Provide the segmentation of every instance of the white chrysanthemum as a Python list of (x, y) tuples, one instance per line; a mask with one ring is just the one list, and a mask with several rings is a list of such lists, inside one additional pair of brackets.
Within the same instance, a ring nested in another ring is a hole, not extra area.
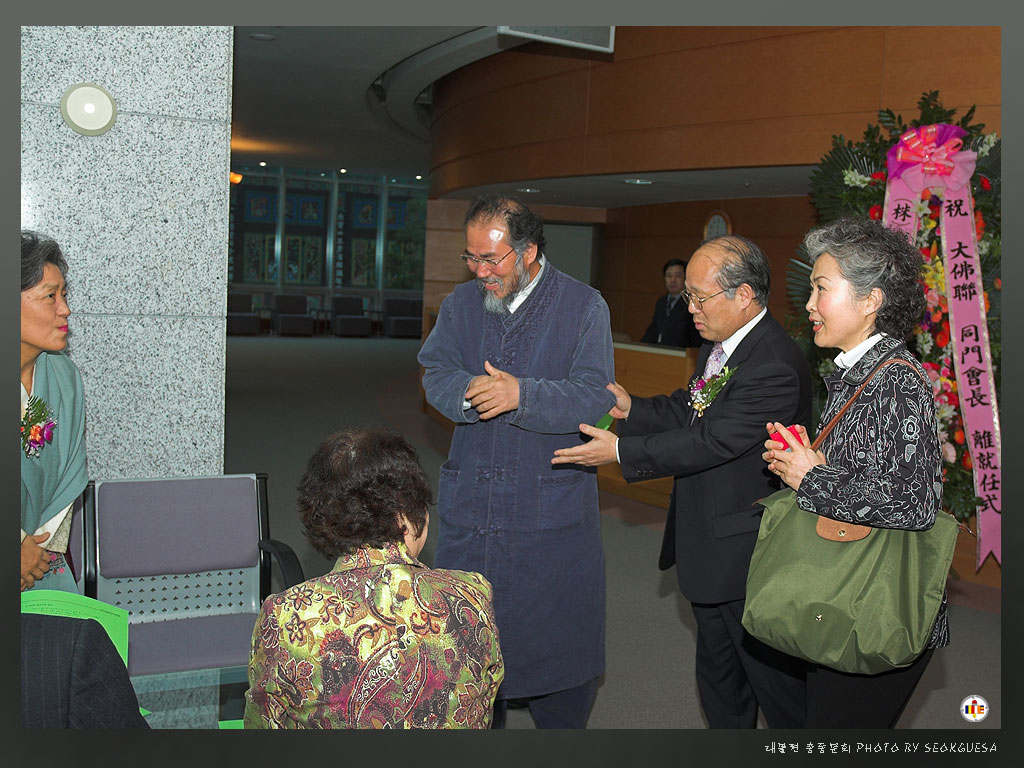
[(862, 188), (867, 186), (871, 181), (870, 177), (864, 175), (850, 168), (843, 172), (843, 180), (845, 185), (849, 186)]
[(977, 242), (977, 251), (980, 256), (987, 255), (991, 247), (991, 243), (990, 239), (986, 237), (981, 240)]
[(977, 152), (978, 157), (983, 157), (987, 155), (995, 144), (999, 139), (998, 134), (994, 132), (989, 134), (984, 135), (978, 147)]
[(937, 419), (941, 422), (945, 422), (952, 418), (956, 412), (956, 408), (948, 404), (938, 403), (936, 406), (936, 413)]
[(921, 333), (916, 336), (918, 350), (919, 350), (922, 355), (928, 355), (931, 351), (933, 347), (933, 339), (929, 333)]

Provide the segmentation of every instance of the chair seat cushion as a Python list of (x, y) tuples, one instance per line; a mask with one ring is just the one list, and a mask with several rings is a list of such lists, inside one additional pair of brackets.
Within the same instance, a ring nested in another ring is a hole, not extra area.
[(129, 629), (128, 672), (133, 676), (222, 667), (244, 666), (248, 664), (252, 636), (257, 617), (253, 612), (130, 624)]

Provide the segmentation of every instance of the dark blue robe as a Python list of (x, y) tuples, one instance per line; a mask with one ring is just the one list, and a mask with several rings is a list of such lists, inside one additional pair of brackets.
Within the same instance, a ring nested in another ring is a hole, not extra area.
[[(530, 295), (514, 313), (487, 313), (474, 280), (460, 285), (442, 302), (437, 322), (417, 357), (425, 369), (423, 384), (428, 401), (456, 424), (448, 460), (441, 466), (438, 497), (439, 533), (434, 567), (481, 572), (492, 584), (500, 644), (507, 669), (499, 698), (536, 696), (576, 686), (604, 673), (605, 588), (596, 471), (592, 468), (550, 464), (555, 450), (583, 442), (577, 425), (596, 423), (614, 404), (614, 396), (604, 387), (614, 380), (614, 358), (607, 304), (596, 290), (554, 269), (548, 261)], [(464, 396), (472, 377), (485, 374), (484, 360), (520, 379), (519, 408), (483, 422), (474, 409), (463, 410)]]

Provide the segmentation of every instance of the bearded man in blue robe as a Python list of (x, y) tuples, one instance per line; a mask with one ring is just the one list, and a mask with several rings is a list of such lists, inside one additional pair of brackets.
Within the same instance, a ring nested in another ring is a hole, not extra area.
[(439, 532), (434, 567), (481, 572), (492, 584), (499, 639), (507, 671), (495, 704), (494, 727), (503, 727), (509, 700), (526, 701), (539, 728), (584, 728), (604, 666), (605, 581), (596, 471), (592, 468), (550, 462), (554, 450), (584, 439), (578, 424), (598, 422), (616, 402), (606, 385), (614, 379), (614, 360), (608, 308), (598, 291), (557, 270), (544, 253), (543, 220), (514, 197), (486, 196), (473, 200), (465, 218), (466, 249), (461, 255), (476, 279), (457, 286), (442, 302), (436, 323), (419, 353), (427, 401), (455, 424), (448, 460), (441, 466), (438, 497)]

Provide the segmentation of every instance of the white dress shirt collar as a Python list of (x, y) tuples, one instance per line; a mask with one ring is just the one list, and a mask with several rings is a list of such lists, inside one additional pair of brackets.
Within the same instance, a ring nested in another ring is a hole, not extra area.
[(546, 263), (543, 253), (539, 253), (536, 262), (540, 264), (540, 269), (526, 287), (521, 290), (513, 299), (508, 306), (508, 311), (513, 314), (523, 303), (538, 283)]
[(767, 313), (767, 308), (763, 308), (758, 314), (728, 338), (721, 343), (726, 356), (726, 360), (733, 353), (745, 337)]

